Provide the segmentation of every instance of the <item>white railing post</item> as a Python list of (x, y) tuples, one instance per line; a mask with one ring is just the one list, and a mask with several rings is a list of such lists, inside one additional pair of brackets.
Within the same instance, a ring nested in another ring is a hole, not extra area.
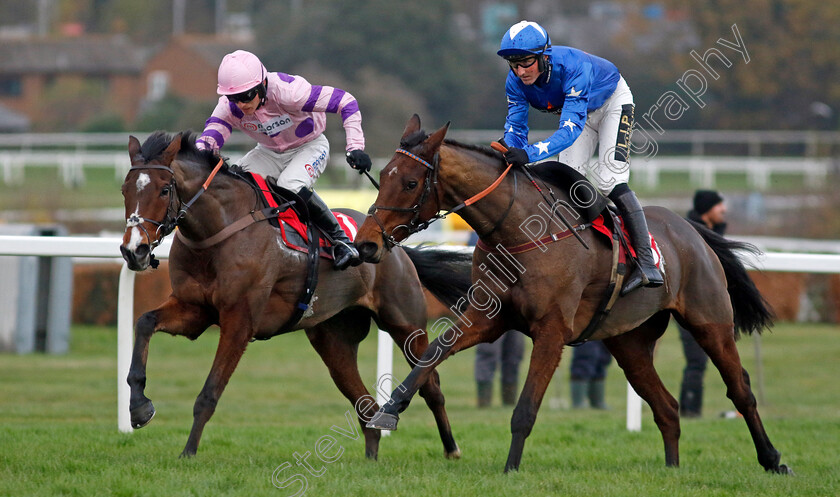
[(640, 432), (642, 425), (642, 400), (628, 382), (627, 385), (627, 399), (626, 422), (627, 430), (633, 432)]
[[(391, 379), (393, 378), (393, 341), (390, 335), (386, 332), (380, 329), (377, 335), (378, 343), (376, 383), (376, 401), (379, 406), (383, 406), (390, 398), (390, 393), (393, 389), (393, 384)], [(390, 435), (390, 431), (383, 430), (382, 436), (386, 436)], [(387, 391), (388, 395), (384, 395)]]
[(127, 380), (131, 359), (133, 343), (133, 316), (135, 272), (128, 269), (128, 265), (124, 263), (120, 273), (118, 289), (118, 315), (117, 320), (118, 328), (117, 339), (118, 337), (117, 353), (118, 427), (120, 432), (127, 433), (133, 432), (131, 425), (129, 408), (130, 396), (130, 390)]

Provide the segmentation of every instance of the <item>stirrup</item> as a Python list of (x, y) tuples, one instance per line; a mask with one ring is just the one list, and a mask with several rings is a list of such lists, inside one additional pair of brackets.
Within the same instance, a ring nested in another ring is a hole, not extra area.
[[(333, 245), (334, 268), (337, 270), (343, 270), (348, 267), (361, 265), (362, 261), (357, 250), (353, 246), (341, 241), (336, 240)], [(343, 247), (345, 255), (339, 258), (336, 252), (338, 251), (339, 247)]]
[[(637, 263), (625, 282), (620, 292), (620, 296), (625, 296), (630, 293), (639, 288), (645, 287), (648, 288), (658, 288), (664, 284), (664, 278), (662, 278), (660, 273), (660, 278), (656, 280), (650, 280), (641, 265)], [(653, 269), (659, 274), (658, 269)]]
[[(641, 269), (637, 264), (634, 268), (625, 282), (620, 291), (620, 296), (625, 296), (637, 289), (646, 286), (649, 282)], [(640, 275), (636, 273), (641, 273)]]

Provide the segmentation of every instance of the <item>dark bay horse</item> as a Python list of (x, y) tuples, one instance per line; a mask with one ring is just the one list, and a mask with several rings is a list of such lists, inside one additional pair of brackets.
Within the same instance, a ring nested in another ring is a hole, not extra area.
[[(423, 228), (441, 212), (466, 203), (460, 213), (490, 250), (475, 250), (473, 262), (473, 285), (468, 293), (468, 306), (455, 324), (433, 341), (420, 361), (367, 426), (395, 429), (399, 413), (405, 410), (418, 387), (428, 381), (436, 366), (451, 354), (482, 342), (495, 341), (506, 329), (522, 329), (534, 342), (526, 381), (511, 420), (512, 441), (504, 471), (519, 469), (525, 441), (532, 429), (542, 399), (566, 345), (576, 339), (592, 317), (608, 285), (612, 256), (609, 244), (590, 228), (579, 232), (589, 251), (572, 236), (513, 256), (507, 249), (534, 241), (533, 230), (521, 229), (541, 217), (547, 233), (556, 233), (564, 228), (538, 207), (545, 200), (516, 169), (480, 200), (473, 198), (498, 179), (505, 168), (501, 154), (488, 148), (464, 145), (444, 140), (448, 125), (426, 136), (416, 115), (407, 123), (400, 148), (381, 173), (381, 190), (357, 236), (356, 245), (366, 262), (387, 261), (385, 254), (410, 233)], [(744, 247), (686, 221), (665, 208), (651, 207), (645, 209), (650, 229), (658, 243), (665, 263), (665, 284), (659, 288), (643, 288), (619, 299), (591, 339), (603, 340), (635, 390), (649, 404), (664, 441), (666, 466), (679, 465), (678, 441), (680, 433), (678, 403), (663, 385), (653, 365), (654, 344), (665, 330), (672, 315), (689, 330), (710, 357), (726, 384), (727, 394), (746, 421), (761, 465), (768, 471), (788, 473), (765, 432), (734, 340), (739, 333), (759, 332), (771, 323), (772, 315), (733, 250)], [(558, 192), (559, 201), (572, 206), (569, 196)]]
[[(192, 133), (171, 135), (157, 131), (142, 144), (130, 136), (129, 151), (132, 166), (122, 187), (128, 223), (121, 250), (130, 270), (144, 271), (151, 262), (151, 251), (177, 223), (179, 234), (172, 245), (169, 264), (172, 293), (160, 307), (142, 315), (136, 324), (133, 356), (129, 374), (131, 421), (135, 429), (147, 425), (156, 411), (145, 394), (146, 364), (150, 338), (157, 330), (195, 340), (211, 325), (220, 325), (219, 343), (210, 373), (195, 403), (193, 425), (182, 456), (195, 455), (202, 431), (249, 342), (276, 336), (291, 317), (306, 277), (306, 255), (292, 250), (279, 241), (279, 231), (264, 222), (254, 223), (213, 246), (201, 249), (189, 248), (183, 240), (203, 241), (239, 219), (259, 209), (259, 192), (224, 166), (193, 205), (186, 209), (185, 201), (194, 197), (220, 158), (196, 149)], [(365, 427), (375, 405), (360, 376), (357, 364), (357, 345), (368, 333), (372, 317), (410, 357), (418, 358), (429, 344), (424, 333), (419, 339), (415, 330), (426, 330), (426, 302), (420, 282), (444, 301), (454, 302), (469, 286), (469, 259), (435, 249), (396, 252), (380, 265), (366, 264), (343, 271), (334, 271), (331, 263), (321, 262), (311, 309), (293, 329), (304, 329), (310, 342), (321, 357), (340, 391), (353, 403), (364, 433), (366, 457), (377, 458), (380, 432)], [(426, 380), (420, 390), (436, 420), (447, 457), (459, 457), (460, 452), (452, 436), (437, 375)], [(360, 222), (361, 213), (346, 211)]]

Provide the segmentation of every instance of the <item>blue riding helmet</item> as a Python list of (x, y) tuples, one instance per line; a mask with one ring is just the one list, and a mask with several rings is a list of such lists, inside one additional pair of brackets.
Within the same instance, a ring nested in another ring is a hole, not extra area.
[(504, 58), (518, 57), (543, 54), (551, 45), (551, 41), (545, 29), (535, 22), (523, 20), (513, 26), (507, 31), (503, 37), (497, 54)]

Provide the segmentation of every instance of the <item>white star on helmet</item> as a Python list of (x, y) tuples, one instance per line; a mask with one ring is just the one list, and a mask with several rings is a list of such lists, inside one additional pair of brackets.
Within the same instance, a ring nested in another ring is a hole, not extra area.
[(531, 21), (526, 21), (524, 20), (514, 25), (510, 29), (510, 37), (513, 38), (521, 31), (527, 27), (530, 26), (539, 31), (542, 35), (547, 37), (547, 35), (541, 26), (535, 22)]

